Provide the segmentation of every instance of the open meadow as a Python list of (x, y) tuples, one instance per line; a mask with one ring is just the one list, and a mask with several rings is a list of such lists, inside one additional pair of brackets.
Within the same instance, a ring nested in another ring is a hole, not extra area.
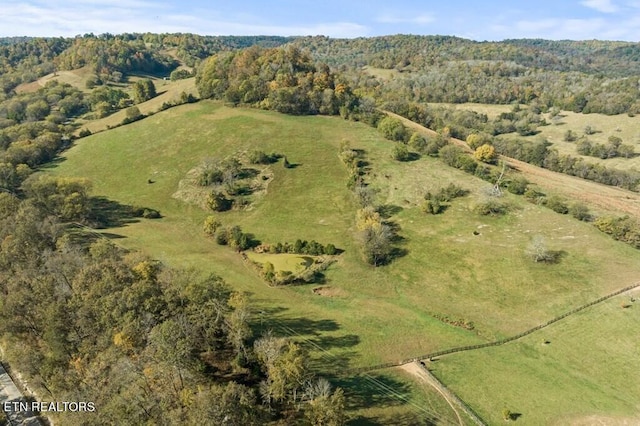
[[(429, 420), (441, 424), (459, 423), (445, 400), (396, 370), (375, 371), (367, 375), (343, 374), (350, 369), (417, 357), (451, 347), (482, 343), (514, 335), (597, 298), (638, 281), (640, 274), (640, 252), (599, 232), (595, 227), (508, 194), (501, 200), (510, 207), (506, 216), (479, 216), (473, 208), (487, 199), (489, 184), (428, 157), (404, 163), (391, 159), (392, 144), (367, 125), (331, 117), (281, 115), (273, 112), (227, 107), (207, 100), (162, 111), (140, 121), (77, 140), (46, 173), (90, 178), (93, 194), (124, 204), (160, 210), (162, 219), (128, 219), (101, 232), (123, 247), (139, 250), (174, 267), (191, 268), (220, 275), (232, 288), (250, 293), (256, 333), (269, 328), (299, 340), (311, 348), (315, 367), (345, 388), (354, 420), (414, 425)], [(627, 385), (625, 398), (614, 396), (633, 372), (633, 362), (640, 355), (637, 343), (620, 346), (623, 332), (639, 325), (638, 304), (622, 310), (616, 299), (555, 324), (552, 328), (506, 346), (445, 357), (433, 364), (436, 374), (487, 420), (496, 423), (505, 404), (530, 424), (550, 423), (591, 416), (631, 416), (639, 409), (629, 401), (640, 401), (640, 388)], [(317, 284), (272, 288), (232, 248), (218, 245), (203, 233), (203, 220), (212, 214), (225, 226), (237, 225), (263, 243), (292, 242), (299, 239), (330, 243), (344, 251), (324, 273), (323, 287), (335, 291), (313, 292)], [(272, 178), (264, 194), (252, 198), (249, 207), (216, 214), (173, 197), (188, 172), (205, 160), (219, 161), (255, 149), (283, 154), (294, 167), (285, 168), (281, 161), (266, 166)], [(347, 185), (348, 171), (337, 155), (342, 141), (363, 152), (368, 170), (366, 180), (377, 193), (377, 204), (397, 229), (397, 257), (388, 265), (375, 268), (361, 260), (355, 217), (358, 206)], [(436, 190), (454, 182), (470, 193), (453, 201), (442, 215), (426, 215), (420, 208), (425, 192)], [(558, 264), (535, 263), (524, 254), (534, 237), (543, 238), (550, 249), (562, 254)], [(529, 392), (551, 396), (587, 395), (571, 412), (561, 403), (532, 398)], [(616, 362), (605, 362), (605, 349), (614, 347)], [(545, 365), (533, 361), (549, 353), (556, 350)], [(590, 362), (579, 363), (574, 354), (588, 354)], [(543, 347), (539, 343), (543, 337), (553, 342)], [(613, 311), (602, 322), (606, 308)]]

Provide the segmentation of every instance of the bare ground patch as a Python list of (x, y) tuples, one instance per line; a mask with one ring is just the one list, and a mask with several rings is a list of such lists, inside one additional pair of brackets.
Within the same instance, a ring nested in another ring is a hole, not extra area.
[(342, 297), (346, 296), (346, 292), (344, 290), (330, 286), (319, 286), (321, 287), (316, 287), (312, 289), (313, 294), (326, 297)]

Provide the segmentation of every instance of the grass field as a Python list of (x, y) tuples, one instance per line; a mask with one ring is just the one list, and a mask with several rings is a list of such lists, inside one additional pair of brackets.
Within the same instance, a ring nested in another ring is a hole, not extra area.
[[(637, 280), (640, 275), (640, 253), (599, 233), (593, 226), (527, 203), (512, 195), (504, 198), (511, 206), (511, 213), (504, 217), (482, 217), (472, 213), (473, 206), (484, 199), (488, 184), (429, 158), (401, 164), (391, 159), (392, 145), (367, 125), (326, 117), (292, 117), (264, 111), (230, 108), (206, 101), (165, 110), (141, 121), (79, 140), (48, 173), (89, 177), (93, 183), (93, 193), (124, 203), (159, 209), (164, 218), (157, 220), (142, 220), (106, 230), (118, 244), (144, 252), (175, 267), (191, 267), (221, 275), (233, 288), (251, 293), (256, 323), (324, 348), (313, 352), (317, 368), (332, 375), (348, 368), (404, 359), (455, 346), (479, 343), (521, 332), (568, 310)], [(182, 178), (204, 159), (223, 157), (256, 148), (285, 155), (294, 168), (285, 169), (280, 162), (272, 165), (273, 177), (266, 195), (255, 200), (252, 210), (216, 214), (223, 225), (238, 225), (265, 243), (303, 239), (334, 244), (345, 251), (326, 272), (327, 284), (339, 290), (339, 297), (325, 297), (312, 293), (313, 286), (269, 288), (237, 253), (204, 237), (201, 222), (211, 213), (171, 198)], [(368, 179), (403, 238), (396, 245), (406, 253), (384, 268), (373, 268), (362, 263), (354, 234), (356, 205), (346, 185), (348, 175), (337, 154), (342, 140), (349, 140), (353, 148), (363, 149), (371, 170)], [(437, 189), (453, 181), (471, 191), (469, 195), (454, 201), (443, 215), (427, 216), (417, 208), (425, 191)], [(355, 417), (387, 419), (399, 410), (413, 416), (418, 412), (412, 404), (393, 405), (375, 397), (376, 385), (371, 385), (371, 403), (353, 407)], [(570, 380), (572, 368), (589, 375), (592, 365), (575, 366), (575, 359), (558, 357), (557, 375), (544, 381), (548, 387), (561, 380), (567, 391), (580, 394), (588, 383)], [(523, 253), (534, 235), (543, 235), (551, 249), (564, 253), (558, 265), (533, 264)], [(485, 393), (457, 385), (465, 374), (441, 374), (472, 405), (484, 406)], [(596, 411), (602, 415), (628, 411), (628, 403), (613, 399)], [(357, 396), (365, 378), (343, 379), (348, 395)], [(614, 374), (631, 373), (623, 362), (632, 363), (636, 354), (623, 354)], [(603, 346), (608, 335), (585, 329), (585, 336)], [(416, 389), (397, 373), (385, 372), (402, 386)], [(547, 409), (549, 418), (560, 418), (567, 413), (554, 407)], [(451, 324), (458, 319), (474, 323), (472, 331)], [(531, 374), (525, 364), (512, 370), (512, 376)], [(418, 391), (407, 391), (418, 405), (426, 404)]]
[[(589, 125), (597, 132), (587, 137), (594, 143), (607, 144), (608, 137), (613, 136), (621, 138), (624, 144), (634, 145), (636, 153), (640, 153), (640, 117), (630, 117), (625, 114), (610, 116), (599, 114), (580, 114), (572, 112), (563, 111), (559, 123), (537, 128), (540, 132), (537, 136), (543, 137), (550, 141), (557, 150), (561, 153), (583, 158), (587, 161), (601, 163), (609, 167), (621, 169), (640, 169), (640, 157), (628, 158), (615, 158), (603, 160), (588, 156), (582, 156), (577, 153), (575, 147), (575, 142), (565, 142), (564, 137), (567, 130), (571, 130), (579, 137), (585, 135), (584, 130)], [(552, 123), (551, 119), (547, 116), (547, 122)], [(536, 136), (529, 136), (530, 140)]]

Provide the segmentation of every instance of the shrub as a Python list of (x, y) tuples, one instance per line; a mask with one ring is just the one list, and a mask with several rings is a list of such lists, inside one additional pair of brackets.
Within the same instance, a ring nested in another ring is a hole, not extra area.
[(411, 155), (406, 145), (402, 143), (396, 143), (392, 153), (392, 157), (396, 160), (399, 161), (409, 161), (411, 157)]
[(566, 203), (563, 199), (559, 197), (554, 195), (547, 198), (544, 205), (557, 213), (564, 214), (569, 213), (569, 209)]
[(270, 164), (276, 161), (278, 157), (277, 154), (271, 153), (273, 154), (268, 154), (263, 151), (259, 150), (254, 150), (249, 153), (248, 158), (251, 163), (256, 164)]
[(499, 200), (493, 199), (489, 199), (476, 205), (474, 209), (475, 212), (481, 215), (493, 215), (491, 216), (503, 215), (507, 213), (508, 209), (507, 205)]
[(207, 168), (202, 171), (198, 177), (198, 185), (203, 186), (209, 186), (209, 185), (222, 183), (224, 179), (224, 175), (223, 171), (217, 168)]
[(90, 136), (92, 133), (89, 129), (85, 128), (79, 132), (79, 137), (83, 138), (84, 137)]
[(382, 133), (384, 137), (390, 140), (397, 141), (406, 141), (407, 137), (408, 137), (406, 128), (400, 120), (392, 117), (387, 116), (380, 121), (377, 126), (378, 130)]
[(459, 158), (464, 155), (460, 147), (448, 144), (439, 149), (438, 155), (442, 160), (445, 164), (449, 165), (449, 166), (458, 168), (460, 163)]
[(440, 190), (440, 193), (442, 193), (446, 199), (448, 201), (467, 195), (469, 191), (465, 190), (460, 186), (453, 183), (450, 183), (448, 186)]
[(466, 139), (467, 144), (468, 144), (471, 149), (475, 150), (481, 146), (490, 143), (491, 139), (489, 135), (485, 134), (479, 134), (473, 133), (475, 134), (470, 134)]
[(220, 212), (225, 211), (230, 209), (232, 204), (232, 200), (227, 199), (221, 192), (216, 191), (212, 191), (208, 196), (206, 201), (207, 205), (211, 210)]
[(142, 217), (144, 218), (151, 219), (161, 218), (160, 212), (154, 209), (146, 208), (145, 208), (142, 213)]
[(214, 236), (218, 229), (220, 228), (221, 224), (215, 217), (216, 216), (209, 216), (204, 220), (203, 230), (207, 236)]
[(525, 193), (527, 189), (529, 183), (527, 179), (523, 177), (519, 176), (510, 181), (507, 186), (507, 190), (512, 193), (517, 195), (521, 195)]
[(474, 153), (474, 156), (476, 160), (487, 163), (492, 163), (496, 161), (497, 155), (493, 146), (488, 144), (484, 144), (476, 149)]
[(584, 204), (577, 202), (570, 205), (569, 211), (573, 217), (579, 220), (584, 221), (591, 221), (591, 215), (587, 206)]
[(434, 215), (442, 213), (445, 209), (445, 206), (441, 204), (441, 202), (437, 199), (429, 199), (424, 201), (422, 205), (422, 209), (425, 213)]
[(558, 253), (556, 252), (550, 251), (547, 247), (543, 237), (539, 235), (534, 237), (529, 245), (526, 250), (526, 253), (534, 262), (538, 263), (539, 262), (550, 263), (554, 262), (558, 260)]
[(414, 132), (411, 136), (408, 143), (411, 148), (419, 152), (423, 152), (427, 146), (427, 142), (425, 138), (420, 134), (418, 132)]
[(465, 155), (462, 155), (458, 157), (458, 167), (462, 170), (466, 172), (474, 175), (479, 165), (474, 159), (470, 157)]
[(544, 203), (545, 200), (544, 193), (538, 191), (532, 188), (527, 188), (524, 193), (524, 197), (530, 202), (534, 203), (535, 204), (540, 204)]
[(222, 230), (219, 230), (215, 237), (216, 243), (220, 245), (227, 245), (228, 243), (228, 238), (227, 231), (224, 229), (220, 229)]

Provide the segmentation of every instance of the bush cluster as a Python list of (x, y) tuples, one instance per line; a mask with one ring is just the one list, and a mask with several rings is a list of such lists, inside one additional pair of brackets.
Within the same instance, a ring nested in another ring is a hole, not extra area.
[(298, 239), (292, 244), (287, 242), (283, 243), (279, 242), (268, 246), (267, 250), (271, 253), (277, 254), (282, 253), (317, 255), (334, 255), (338, 253), (338, 250), (335, 245), (330, 243), (326, 245), (319, 243), (314, 240), (309, 241)]
[(424, 197), (425, 200), (422, 205), (422, 209), (425, 213), (432, 214), (441, 214), (446, 208), (448, 203), (452, 201), (453, 199), (467, 195), (470, 192), (451, 182), (447, 187), (441, 188), (436, 193), (427, 192)]
[(600, 164), (590, 163), (580, 158), (560, 154), (555, 150), (549, 149), (550, 143), (544, 139), (532, 143), (528, 141), (513, 139), (495, 139), (494, 146), (499, 154), (510, 157), (557, 172), (566, 174), (608, 185), (621, 187), (633, 191), (638, 191), (640, 183), (640, 172), (608, 168)]
[(234, 248), (238, 251), (243, 251), (255, 246), (258, 243), (254, 239), (253, 235), (248, 233), (243, 233), (239, 226), (233, 226), (231, 227), (222, 227), (216, 232), (215, 237), (216, 242), (220, 245), (228, 245)]
[(611, 236), (616, 240), (622, 241), (633, 246), (633, 247), (640, 250), (640, 223), (635, 219), (625, 216), (623, 217), (602, 217), (598, 218), (594, 221), (594, 225), (601, 231)]

